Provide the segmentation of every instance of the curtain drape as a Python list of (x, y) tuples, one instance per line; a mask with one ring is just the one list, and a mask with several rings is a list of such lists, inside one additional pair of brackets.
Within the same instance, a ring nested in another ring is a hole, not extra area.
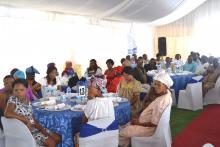
[[(0, 60), (1, 68), (0, 77), (1, 79), (10, 72), (11, 69), (16, 67), (24, 71), (28, 67), (32, 65), (38, 69), (41, 74), (36, 76), (37, 79), (41, 78), (46, 75), (46, 70), (48, 62), (55, 62), (60, 74), (64, 68), (65, 61), (72, 61), (74, 66), (76, 65), (76, 69), (83, 74), (89, 65), (89, 60), (95, 58), (103, 70), (107, 68), (105, 63), (107, 59), (112, 58), (115, 62), (116, 66), (121, 64), (120, 59), (126, 56), (128, 48), (127, 36), (131, 31), (134, 35), (134, 36), (138, 50), (138, 55), (142, 55), (144, 53), (151, 53), (153, 49), (152, 44), (152, 29), (145, 26), (146, 25), (114, 22), (101, 20), (94, 20), (84, 17), (67, 15), (30, 10), (17, 9), (4, 7), (0, 7), (0, 38), (1, 42), (0, 44), (1, 56)], [(0, 85), (2, 85), (1, 81)]]
[(218, 37), (220, 33), (220, 28), (219, 30), (220, 22), (220, 0), (208, 0), (198, 8), (191, 13), (179, 20), (170, 24), (158, 27), (155, 29), (154, 40), (154, 47), (155, 53), (157, 50), (157, 37), (167, 37), (167, 46), (168, 56), (173, 57), (176, 53), (180, 53), (184, 59), (186, 59), (190, 51), (195, 51), (201, 54), (209, 56), (209, 55), (220, 56), (219, 43)]

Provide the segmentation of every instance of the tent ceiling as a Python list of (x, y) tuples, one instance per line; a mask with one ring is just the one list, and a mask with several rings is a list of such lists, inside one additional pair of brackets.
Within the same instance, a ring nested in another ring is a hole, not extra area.
[[(83, 15), (91, 17), (108, 19), (109, 20), (131, 21), (144, 22), (151, 22), (167, 16), (187, 3), (192, 3), (192, 0), (1, 0), (0, 5), (4, 5), (13, 7), (30, 8), (48, 11), (58, 12), (71, 14), (78, 15)], [(196, 0), (199, 1), (205, 1), (203, 0)]]

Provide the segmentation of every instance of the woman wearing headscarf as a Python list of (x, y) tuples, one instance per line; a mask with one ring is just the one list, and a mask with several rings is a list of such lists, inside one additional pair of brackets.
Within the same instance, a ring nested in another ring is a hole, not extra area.
[(33, 93), (35, 97), (39, 98), (42, 97), (41, 91), (41, 87), (39, 83), (35, 81), (35, 74), (40, 74), (39, 71), (32, 66), (30, 67), (28, 67), (25, 72), (26, 74), (26, 80), (28, 83), (28, 87), (32, 90), (32, 94)]
[[(19, 70), (17, 70), (14, 74), (13, 76), (15, 80), (20, 79), (25, 79), (25, 75), (23, 71)], [(35, 97), (32, 91), (31, 87), (29, 87), (26, 92), (26, 96), (29, 101), (33, 101)]]
[(25, 75), (23, 71), (19, 70), (17, 70), (13, 75), (13, 76), (15, 80), (18, 79), (25, 79)]
[(148, 107), (143, 110), (138, 119), (134, 119), (126, 126), (120, 130), (120, 146), (125, 147), (129, 146), (131, 136), (132, 137), (145, 137), (152, 136), (155, 132), (155, 131), (160, 119), (163, 112), (168, 105), (172, 104), (171, 92), (170, 92), (169, 88), (173, 85), (173, 81), (167, 73), (160, 73), (160, 74), (154, 77), (154, 82), (153, 87), (157, 96), (157, 98), (151, 103), (150, 103)]
[(13, 68), (10, 72), (10, 75), (13, 76), (16, 71), (20, 69), (17, 68)]
[(70, 61), (66, 61), (66, 66), (63, 72), (62, 71), (62, 76), (72, 77), (75, 76), (76, 73), (75, 72), (73, 68), (72, 67), (72, 62)]
[(140, 92), (142, 91), (142, 87), (141, 83), (134, 78), (132, 74), (133, 74), (133, 71), (131, 67), (129, 66), (125, 66), (123, 70), (123, 78), (120, 82), (118, 88), (118, 96), (126, 98), (130, 101), (131, 105), (132, 117), (136, 115), (138, 113), (139, 105), (140, 99), (139, 101)]
[(7, 103), (7, 105), (6, 109), (4, 113), (4, 116), (8, 118), (14, 118), (19, 120), (23, 122), (29, 129), (35, 140), (37, 145), (42, 146), (50, 147), (54, 147), (58, 144), (60, 143), (61, 139), (59, 135), (51, 132), (45, 129), (34, 119), (33, 114), (32, 107), (29, 101), (27, 100), (26, 95), (26, 91), (28, 87), (27, 81), (24, 79), (18, 79), (16, 80), (15, 80), (12, 86), (13, 90), (13, 96), (10, 97)]

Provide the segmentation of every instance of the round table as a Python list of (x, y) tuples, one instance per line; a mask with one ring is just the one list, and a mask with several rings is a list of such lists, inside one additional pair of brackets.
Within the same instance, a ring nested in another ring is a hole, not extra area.
[[(82, 122), (83, 112), (81, 111), (64, 110), (62, 111), (51, 111), (39, 109), (38, 108), (33, 106), (33, 112), (36, 120), (38, 120), (41, 125), (46, 128), (61, 135), (62, 137), (62, 142), (57, 146), (68, 147), (74, 147), (74, 143), (73, 136), (74, 133), (79, 132)], [(119, 105), (115, 107), (115, 118), (119, 121), (119, 125), (123, 125), (129, 122), (130, 120), (131, 114), (130, 103), (128, 102), (120, 102)]]

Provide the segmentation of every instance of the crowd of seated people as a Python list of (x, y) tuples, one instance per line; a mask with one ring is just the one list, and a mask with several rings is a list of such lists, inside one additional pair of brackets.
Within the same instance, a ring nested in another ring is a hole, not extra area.
[[(135, 54), (126, 56), (127, 57), (121, 59), (121, 65), (115, 66), (115, 62), (111, 59), (106, 60), (106, 69), (103, 74), (103, 71), (95, 59), (91, 59), (83, 77), (79, 77), (72, 67), (72, 62), (68, 61), (66, 62), (66, 66), (60, 77), (57, 69), (55, 63), (49, 63), (47, 66), (46, 76), (38, 81), (35, 80), (35, 75), (41, 73), (33, 66), (28, 67), (24, 72), (16, 68), (12, 69), (9, 74), (3, 78), (4, 87), (0, 91), (0, 115), (11, 118), (16, 118), (20, 120), (29, 127), (32, 134), (39, 145), (54, 146), (60, 142), (60, 136), (42, 128), (34, 118), (29, 103), (38, 98), (41, 98), (45, 96), (45, 88), (49, 87), (61, 91), (64, 83), (76, 92), (76, 87), (78, 82), (84, 82), (89, 88), (89, 100), (85, 112), (84, 121), (87, 122), (89, 120), (97, 119), (97, 114), (92, 114), (95, 104), (98, 108), (98, 102), (106, 100), (104, 99), (97, 99), (94, 97), (102, 97), (103, 93), (109, 92), (117, 93), (118, 96), (126, 98), (131, 103), (132, 122), (121, 129), (120, 134), (121, 140), (127, 140), (127, 144), (130, 137), (135, 136), (150, 136), (155, 130), (162, 112), (157, 110), (164, 110), (167, 105), (171, 102), (169, 89), (172, 84), (168, 75), (163, 75), (154, 79), (153, 87), (148, 85), (147, 95), (144, 98), (143, 102), (140, 101), (140, 93), (144, 91), (144, 88), (148, 82), (146, 76), (147, 72), (154, 70), (158, 70), (158, 65), (165, 70), (169, 69), (173, 70), (174, 66), (180, 67), (184, 70), (204, 77), (203, 84), (203, 96), (212, 88), (213, 88), (220, 74), (219, 60), (212, 56), (208, 57), (203, 55), (200, 57), (199, 53), (191, 52), (185, 63), (182, 60), (180, 54), (176, 54), (174, 60), (168, 56), (164, 58), (158, 53), (156, 57), (149, 60), (147, 55), (145, 54), (139, 57)], [(17, 107), (25, 112), (25, 114), (21, 114), (17, 111)], [(34, 126), (29, 122), (33, 120), (35, 125)], [(66, 82), (62, 82), (65, 78)], [(20, 94), (18, 90), (22, 90)], [(100, 103), (100, 107), (104, 105)]]
[[(57, 69), (55, 63), (49, 63), (47, 67), (47, 72), (45, 77), (38, 81), (35, 80), (35, 74), (41, 74), (32, 66), (27, 68), (25, 72), (26, 74), (26, 78), (24, 72), (16, 68), (12, 69), (10, 73), (15, 79), (26, 79), (28, 84), (27, 97), (32, 101), (33, 99), (42, 97), (44, 93), (43, 92), (44, 87), (49, 86), (53, 87), (57, 90), (62, 90), (62, 81), (65, 77), (67, 78), (66, 85), (73, 89), (75, 86), (75, 90), (78, 81), (87, 81), (89, 86), (91, 85), (104, 89), (105, 87), (107, 92), (117, 92), (118, 85), (123, 82), (122, 79), (123, 79), (122, 72), (124, 67), (132, 67), (132, 76), (138, 81), (142, 84), (147, 84), (148, 82), (145, 74), (149, 71), (158, 69), (158, 65), (161, 64), (160, 68), (166, 69), (170, 69), (173, 71), (174, 66), (181, 67), (184, 71), (188, 71), (193, 73), (197, 75), (202, 75), (206, 78), (203, 83), (203, 89), (205, 94), (208, 90), (214, 86), (206, 86), (209, 85), (211, 80), (214, 84), (219, 76), (217, 72), (213, 73), (214, 69), (219, 69), (213, 63), (215, 58), (212, 56), (208, 57), (203, 55), (200, 59), (199, 53), (191, 52), (185, 64), (181, 59), (181, 55), (176, 53), (174, 61), (171, 57), (167, 56), (164, 61), (162, 56), (158, 53), (155, 58), (148, 59), (148, 55), (144, 54), (138, 58), (136, 54), (128, 55), (124, 58), (121, 59), (121, 66), (114, 66), (114, 62), (111, 58), (106, 61), (107, 68), (104, 73), (103, 73), (101, 68), (97, 65), (97, 61), (91, 58), (89, 66), (85, 72), (84, 76), (80, 79), (77, 74), (72, 67), (72, 62), (68, 61), (66, 62), (66, 66), (61, 75), (63, 77), (59, 77)], [(5, 91), (2, 88), (0, 91)], [(213, 76), (216, 78), (211, 78)]]

